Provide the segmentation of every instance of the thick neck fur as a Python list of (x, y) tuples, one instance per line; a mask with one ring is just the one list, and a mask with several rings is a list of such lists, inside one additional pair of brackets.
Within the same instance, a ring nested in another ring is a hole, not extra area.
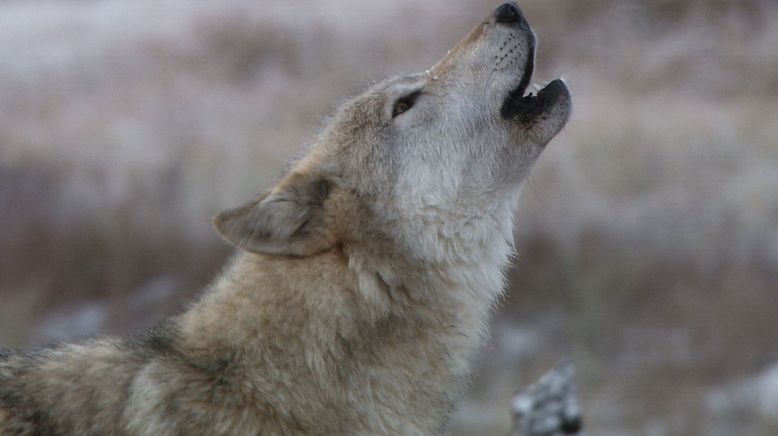
[[(430, 214), (413, 241), (417, 255), (408, 257), (408, 248), (380, 242), (344, 244), (314, 256), (297, 258), (240, 253), (201, 301), (178, 319), (184, 347), (196, 355), (199, 350), (219, 350), (233, 360), (223, 364), (240, 370), (236, 377), (245, 386), (255, 380), (267, 385), (246, 395), (276, 412), (280, 420), (295, 424), (299, 433), (311, 428), (340, 432), (440, 433), (455, 399), (464, 387), (471, 358), (486, 333), (489, 313), (503, 286), (502, 272), (510, 253), (511, 203), (477, 217), (459, 220)], [(350, 429), (336, 427), (350, 421)], [(320, 404), (329, 404), (327, 409), (317, 410)], [(337, 412), (351, 415), (336, 419)]]

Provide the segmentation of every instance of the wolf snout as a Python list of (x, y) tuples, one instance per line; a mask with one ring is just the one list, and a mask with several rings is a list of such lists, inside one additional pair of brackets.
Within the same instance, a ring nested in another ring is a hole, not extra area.
[(494, 22), (509, 25), (516, 25), (525, 30), (529, 30), (529, 26), (521, 11), (515, 2), (507, 2), (496, 8), (493, 13)]

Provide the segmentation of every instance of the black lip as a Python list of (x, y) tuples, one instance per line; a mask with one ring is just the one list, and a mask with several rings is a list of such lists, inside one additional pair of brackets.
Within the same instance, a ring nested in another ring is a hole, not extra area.
[(535, 61), (535, 44), (533, 43), (530, 47), (527, 63), (525, 64), (519, 84), (514, 89), (510, 91), (508, 95), (504, 101), (500, 111), (502, 117), (507, 119), (514, 118), (523, 105), (522, 101), (526, 98), (524, 95), (532, 77), (534, 71)]
[(569, 97), (569, 92), (567, 87), (561, 79), (555, 79), (538, 92), (537, 96), (530, 94), (526, 96), (515, 99), (509, 95), (504, 102), (501, 110), (501, 114), (504, 118), (527, 122), (534, 119), (548, 108), (559, 101)]

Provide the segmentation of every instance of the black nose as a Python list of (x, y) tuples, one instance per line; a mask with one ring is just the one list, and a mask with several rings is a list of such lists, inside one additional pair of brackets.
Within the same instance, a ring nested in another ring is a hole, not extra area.
[(494, 12), (495, 20), (497, 23), (512, 24), (517, 23), (522, 29), (528, 29), (529, 27), (525, 19), (517, 5), (513, 2), (507, 2), (498, 7)]
[(512, 3), (505, 3), (498, 7), (495, 11), (495, 16), (496, 22), (501, 23), (514, 23), (519, 21), (521, 17), (521, 13), (516, 5)]

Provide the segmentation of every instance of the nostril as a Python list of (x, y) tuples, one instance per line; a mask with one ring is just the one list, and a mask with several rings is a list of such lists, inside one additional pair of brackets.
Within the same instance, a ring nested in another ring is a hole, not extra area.
[(518, 9), (514, 4), (510, 3), (505, 3), (497, 8), (495, 12), (495, 16), (496, 22), (501, 23), (514, 23), (519, 21), (521, 15)]

